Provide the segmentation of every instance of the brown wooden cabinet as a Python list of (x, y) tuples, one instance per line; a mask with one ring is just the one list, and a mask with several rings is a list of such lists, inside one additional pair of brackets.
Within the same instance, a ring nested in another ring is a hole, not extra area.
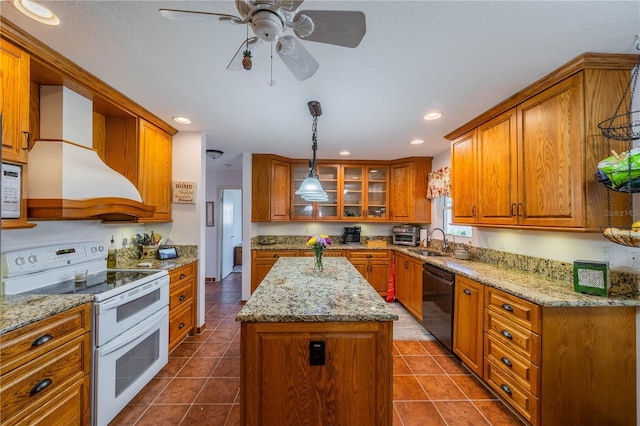
[(388, 250), (346, 250), (346, 256), (353, 265), (369, 283), (382, 297), (386, 297), (391, 268), (392, 252)]
[(88, 425), (90, 421), (91, 381), (90, 375), (92, 346), (91, 341), (91, 304), (84, 304), (0, 336), (0, 357), (2, 361), (0, 368), (0, 416), (3, 425), (26, 424), (43, 424)]
[(0, 44), (0, 79), (2, 86), (0, 101), (0, 113), (2, 117), (2, 160), (5, 162), (26, 163), (30, 137), (29, 116), (30, 86), (30, 56), (25, 52), (12, 44), (4, 42)]
[(197, 318), (197, 262), (192, 263), (170, 271), (170, 293), (169, 316), (169, 351), (173, 350), (188, 334), (195, 334)]
[(252, 159), (252, 221), (256, 222), (267, 221), (289, 221), (291, 214), (291, 208), (290, 163), (288, 159), (282, 157), (266, 154), (253, 154)]
[(342, 220), (389, 221), (389, 166), (378, 164), (343, 164), (341, 174), (342, 175), (340, 188), (343, 195), (342, 206), (340, 210)]
[(431, 202), (427, 197), (427, 183), (428, 175), (431, 171), (431, 157), (414, 157), (391, 161), (390, 172), (390, 221), (411, 221), (430, 222), (431, 218)]
[(423, 315), (422, 286), (422, 280), (423, 262), (419, 260), (401, 253), (395, 253), (396, 259), (395, 297), (418, 321), (422, 321)]
[(301, 184), (309, 174), (309, 166), (307, 161), (294, 161), (291, 165), (291, 191), (289, 195), (292, 200), (292, 220), (337, 220), (340, 216), (339, 208), (342, 204), (342, 194), (340, 190), (341, 182), (341, 169), (340, 164), (318, 161), (316, 167), (319, 181), (323, 189), (328, 194), (328, 201), (320, 202), (312, 202), (306, 201), (300, 196), (295, 194), (295, 191), (299, 189)]
[(172, 136), (163, 130), (144, 119), (139, 119), (138, 183), (137, 187), (145, 204), (153, 205), (157, 208), (151, 218), (140, 219), (140, 222), (168, 222), (172, 220)]
[(299, 255), (299, 250), (252, 250), (251, 277), (251, 293), (253, 293), (280, 257), (294, 257)]
[[(608, 205), (606, 188), (596, 181), (595, 172), (599, 161), (611, 154), (607, 152), (607, 141), (600, 133), (597, 124), (611, 115), (615, 109), (629, 80), (629, 70), (632, 66), (625, 55), (585, 54), (513, 96), (445, 137), (453, 141), (451, 149), (453, 204), (453, 222), (488, 226), (568, 229), (594, 231), (607, 224), (609, 219), (616, 225), (626, 225), (626, 218), (622, 216), (607, 218), (607, 212), (613, 210), (625, 211), (627, 205), (626, 194), (610, 193), (611, 201)], [(612, 149), (624, 151), (628, 148), (618, 142), (612, 142)], [(477, 172), (477, 184), (472, 182)]]
[(484, 285), (463, 276), (457, 275), (455, 283), (454, 296), (453, 352), (475, 373), (482, 378), (483, 372), (483, 329), (484, 307)]

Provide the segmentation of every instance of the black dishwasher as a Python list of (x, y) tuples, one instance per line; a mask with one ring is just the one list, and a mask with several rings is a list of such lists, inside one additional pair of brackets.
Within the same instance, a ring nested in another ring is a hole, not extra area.
[(425, 263), (423, 267), (423, 326), (428, 331), (448, 349), (452, 352), (453, 327), (454, 291), (455, 275), (452, 273), (429, 264)]

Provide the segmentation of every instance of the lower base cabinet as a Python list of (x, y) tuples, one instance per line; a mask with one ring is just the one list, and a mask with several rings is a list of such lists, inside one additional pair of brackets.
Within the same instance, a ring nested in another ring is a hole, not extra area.
[(476, 281), (457, 275), (455, 280), (454, 295), (454, 300), (453, 351), (475, 374), (481, 377), (483, 373), (483, 330), (484, 308), (484, 286)]
[(173, 350), (187, 335), (195, 333), (196, 324), (197, 274), (197, 261), (173, 270), (169, 272), (170, 278), (170, 284), (169, 325), (169, 351)]
[(417, 320), (421, 322), (423, 318), (423, 293), (422, 282), (423, 262), (401, 253), (396, 253), (395, 297)]
[(464, 336), (476, 333), (473, 328), (458, 329), (466, 324), (461, 318), (477, 318), (477, 302), (483, 299), (480, 293), (473, 290), (476, 302), (469, 304), (456, 299), (456, 309), (468, 311), (456, 313), (459, 322), (454, 323), (454, 348), (466, 348), (466, 351), (455, 350), (464, 363), (486, 382), (488, 386), (526, 420), (530, 425), (636, 425), (636, 373), (636, 308), (619, 306), (542, 306), (465, 278), (461, 286), (457, 280), (456, 298), (464, 298), (457, 290), (482, 288), (484, 292), (482, 347), (482, 371), (478, 373), (477, 358), (466, 356), (470, 353), (477, 354), (472, 347), (480, 336)]

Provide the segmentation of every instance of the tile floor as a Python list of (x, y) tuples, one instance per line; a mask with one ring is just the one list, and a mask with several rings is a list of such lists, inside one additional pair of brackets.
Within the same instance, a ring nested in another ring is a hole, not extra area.
[[(206, 329), (201, 335), (185, 339), (169, 356), (169, 363), (125, 408), (110, 424), (111, 426), (182, 425), (232, 426), (240, 424), (239, 395), (239, 370), (240, 348), (239, 324), (233, 319), (241, 307), (240, 302), (241, 273), (232, 273), (222, 281), (206, 284)], [(448, 425), (519, 425), (523, 424), (510, 411), (430, 335), (423, 330), (401, 306), (393, 303), (392, 308), (398, 312), (400, 320), (394, 323), (393, 426)]]

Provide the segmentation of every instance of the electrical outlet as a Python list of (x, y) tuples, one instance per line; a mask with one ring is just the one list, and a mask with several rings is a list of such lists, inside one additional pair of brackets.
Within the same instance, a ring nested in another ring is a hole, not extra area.
[(640, 250), (631, 250), (629, 253), (629, 260), (630, 265), (634, 268), (640, 268)]
[(602, 261), (611, 263), (613, 258), (613, 248), (611, 247), (610, 247), (605, 246), (601, 247), (601, 259)]

